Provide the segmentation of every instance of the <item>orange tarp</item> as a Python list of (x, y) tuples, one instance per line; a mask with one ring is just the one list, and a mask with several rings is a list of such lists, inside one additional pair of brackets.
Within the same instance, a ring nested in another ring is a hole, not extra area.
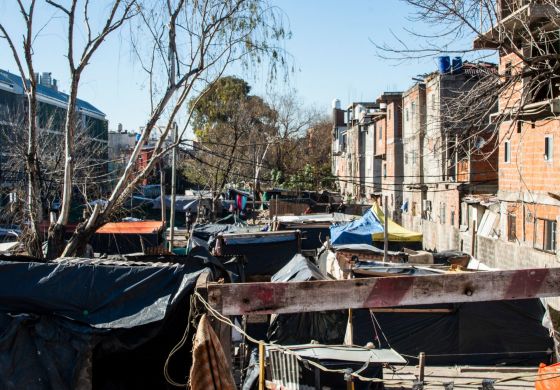
[(141, 221), (137, 222), (120, 222), (108, 223), (103, 226), (96, 231), (96, 233), (101, 234), (152, 234), (157, 232), (163, 229), (163, 223), (160, 221)]

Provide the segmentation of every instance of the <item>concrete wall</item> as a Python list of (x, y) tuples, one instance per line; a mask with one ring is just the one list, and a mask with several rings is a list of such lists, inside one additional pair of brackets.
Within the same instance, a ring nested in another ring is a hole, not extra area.
[[(519, 269), (560, 267), (560, 256), (534, 249), (530, 247), (498, 239), (484, 237), (477, 235), (475, 243), (474, 257), (490, 267), (500, 269)], [(408, 228), (423, 233), (423, 244), (426, 249), (441, 251), (446, 250), (459, 250), (471, 254), (472, 238), (470, 230), (462, 232), (458, 229), (453, 227), (404, 214), (403, 219), (403, 225)], [(547, 298), (546, 302), (558, 311), (560, 307), (560, 297), (555, 298)]]

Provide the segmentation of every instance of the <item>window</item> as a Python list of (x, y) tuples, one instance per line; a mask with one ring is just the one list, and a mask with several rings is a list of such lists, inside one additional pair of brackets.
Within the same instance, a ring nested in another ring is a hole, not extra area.
[(509, 77), (512, 75), (512, 64), (513, 63), (509, 62), (505, 64), (504, 76)]
[(508, 214), (507, 217), (507, 233), (508, 241), (514, 242), (517, 240), (516, 233), (516, 216), (512, 214)]
[(416, 104), (413, 102), (411, 105), (411, 116), (413, 121), (414, 121), (416, 108)]
[(387, 118), (390, 119), (391, 119), (391, 109), (387, 109)]
[(387, 165), (385, 162), (383, 165), (383, 177), (386, 178), (387, 176)]
[(455, 216), (455, 210), (453, 210), (451, 212), (450, 219), (450, 223), (453, 227), (454, 226)]
[(511, 160), (511, 154), (510, 145), (510, 141), (505, 141), (504, 146), (504, 161), (505, 163), (509, 163)]
[(545, 251), (554, 253), (556, 252), (557, 242), (556, 238), (557, 232), (557, 224), (556, 220), (551, 220), (539, 218), (534, 218), (533, 243), (533, 247), (537, 249)]
[(409, 164), (408, 163), (408, 153), (405, 153), (404, 160), (405, 165)]
[(405, 119), (408, 123), (409, 119), (409, 112), (408, 108), (406, 109), (405, 110)]
[(547, 135), (546, 137), (545, 135), (544, 160), (547, 161), (552, 161), (553, 155), (553, 136), (551, 135)]
[(446, 218), (446, 207), (445, 203), (440, 203), (440, 223), (445, 224)]
[(417, 202), (412, 202), (411, 211), (412, 215), (415, 216), (416, 216), (416, 214)]
[(382, 126), (380, 125), (379, 124), (378, 131), (378, 139), (381, 140), (382, 140), (383, 130)]
[(543, 245), (545, 251), (554, 252), (556, 251), (556, 226), (557, 222), (550, 220), (544, 220), (544, 228)]

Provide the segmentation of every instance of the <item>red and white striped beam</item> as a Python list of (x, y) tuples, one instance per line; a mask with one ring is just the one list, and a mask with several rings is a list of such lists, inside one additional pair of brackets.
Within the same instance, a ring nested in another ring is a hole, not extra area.
[(519, 270), (476, 272), (452, 273), (436, 275), (353, 279), (347, 280), (274, 283), (270, 282), (227, 284), (207, 284), (208, 300), (212, 307), (225, 315), (292, 313), (311, 311), (338, 310), (352, 308), (376, 308), (431, 304), (524, 299), (560, 296), (560, 268), (540, 268)]

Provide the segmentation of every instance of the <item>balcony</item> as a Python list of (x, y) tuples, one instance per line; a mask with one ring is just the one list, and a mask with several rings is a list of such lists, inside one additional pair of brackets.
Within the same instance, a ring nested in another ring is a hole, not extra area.
[(549, 24), (551, 29), (558, 29), (556, 22), (560, 21), (560, 8), (552, 4), (547, 4), (529, 3), (514, 10), (501, 20), (498, 24), (488, 31), (476, 38), (473, 43), (473, 49), (494, 49), (498, 48), (505, 38), (505, 34), (515, 34), (528, 26), (531, 28), (537, 24), (545, 27)]

